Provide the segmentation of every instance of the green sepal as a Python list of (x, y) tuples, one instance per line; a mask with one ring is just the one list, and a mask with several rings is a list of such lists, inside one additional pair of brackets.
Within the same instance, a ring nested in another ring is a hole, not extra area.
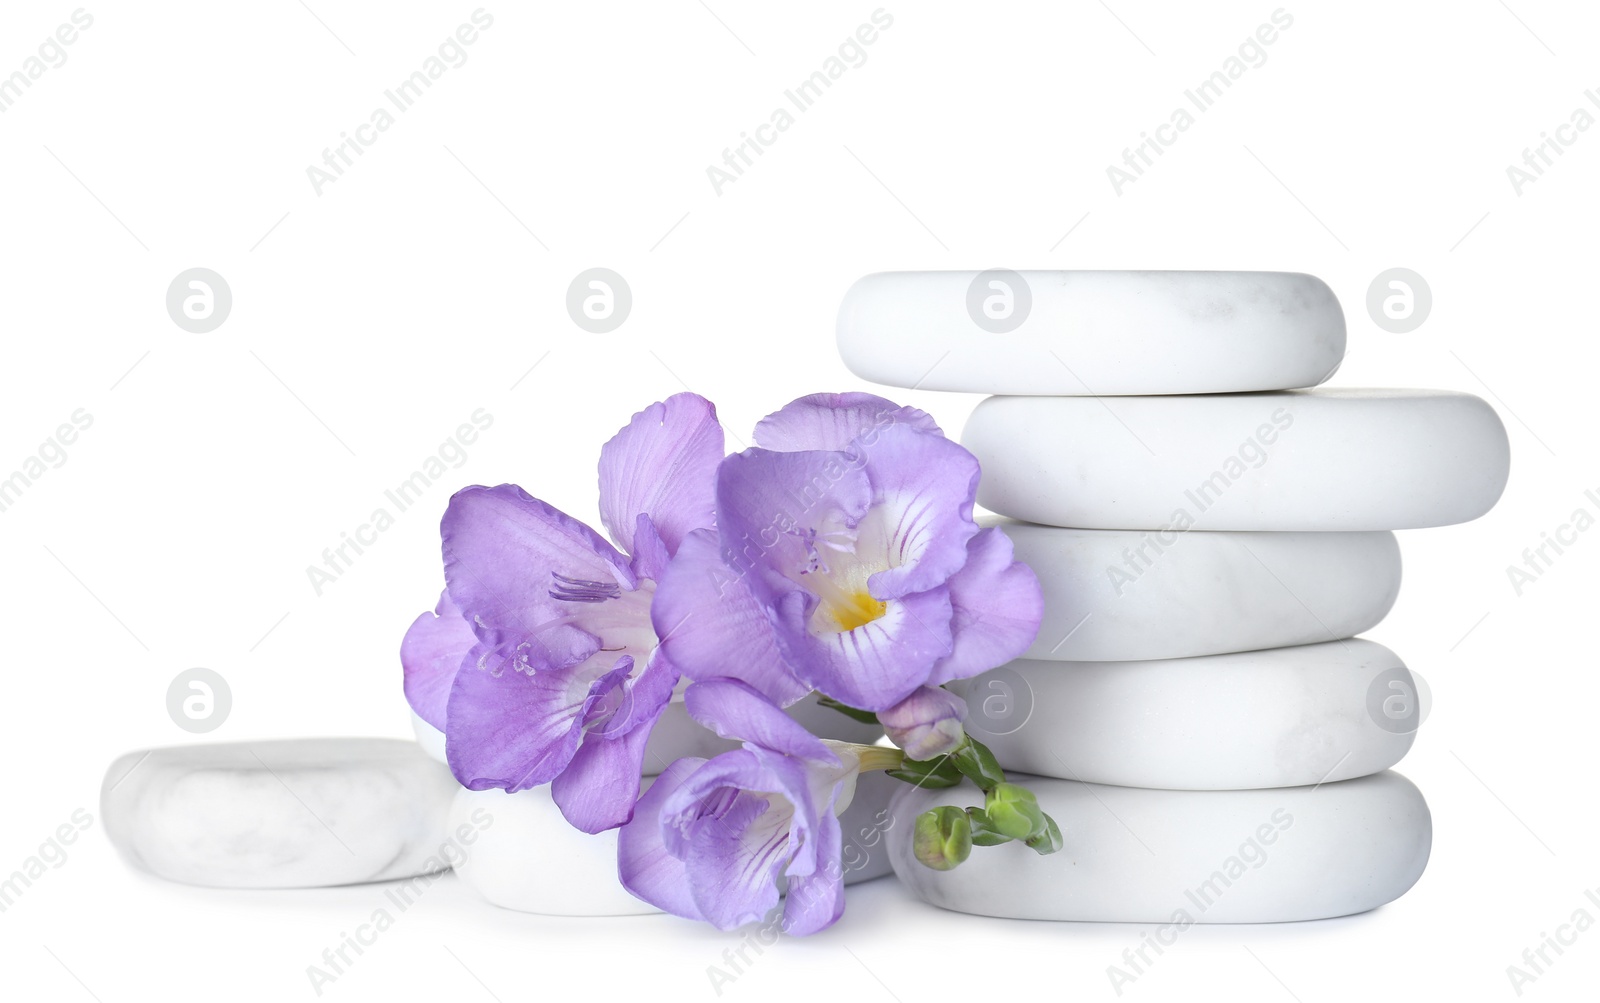
[(1005, 835), (994, 828), (983, 808), (970, 807), (966, 809), (971, 829), (971, 839), (974, 846), (992, 846), (1011, 841), (1012, 837)]
[(836, 711), (859, 722), (871, 724), (879, 723), (875, 712), (855, 708), (825, 696), (819, 699), (818, 704)]
[(899, 769), (885, 771), (891, 776), (908, 783), (927, 789), (943, 789), (956, 786), (962, 781), (962, 775), (949, 755), (930, 760), (905, 760)]
[[(1052, 817), (1045, 815), (1045, 831), (1025, 841), (1025, 844), (1041, 855), (1053, 854), (1063, 848), (1064, 842), (1060, 828)], [(978, 845), (974, 835), (974, 844)]]
[(950, 756), (959, 771), (987, 793), (997, 786), (1005, 782), (1005, 774), (991, 751), (969, 735), (962, 744)]

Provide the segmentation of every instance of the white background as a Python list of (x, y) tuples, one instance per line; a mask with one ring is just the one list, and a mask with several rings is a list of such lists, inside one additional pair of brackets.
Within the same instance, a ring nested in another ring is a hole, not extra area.
[[(79, 807), (96, 816), (89, 833), (0, 918), (0, 958), (9, 999), (313, 999), (304, 969), (381, 903), (381, 887), (241, 894), (179, 887), (130, 872), (102, 835), (97, 798), (102, 771), (128, 749), (196, 740), (167, 718), (165, 688), (179, 670), (206, 665), (231, 682), (234, 710), (212, 740), (331, 734), (408, 735), (396, 649), (407, 622), (437, 597), (437, 518), (454, 486), (514, 480), (573, 514), (593, 517), (596, 450), (638, 407), (687, 387), (713, 398), (733, 434), (803, 392), (866, 388), (838, 363), (832, 329), (839, 296), (861, 273), (911, 267), (1297, 269), (1325, 278), (1344, 302), (1351, 336), (1340, 384), (1461, 388), (1494, 402), (1511, 433), (1514, 475), (1499, 507), (1472, 525), (1401, 534), (1407, 579), (1394, 613), (1373, 633), (1430, 681), (1436, 705), (1402, 771), (1427, 794), (1437, 831), (1430, 868), (1409, 895), (1370, 915), (1303, 925), (1193, 929), (1124, 995), (1151, 1000), (1514, 999), (1505, 969), (1600, 887), (1600, 850), (1593, 839), (1594, 573), (1600, 534), (1588, 534), (1519, 598), (1505, 572), (1600, 487), (1592, 442), (1594, 231), (1600, 128), (1584, 132), (1539, 181), (1516, 193), (1505, 169), (1588, 100), (1598, 17), (1587, 5), (1538, 0), (1287, 5), (1294, 26), (1137, 182), (1116, 194), (1105, 173), (1270, 16), (1276, 3), (902, 4), (868, 55), (720, 196), (704, 172), (870, 17), (877, 4), (670, 0), (627, 5), (499, 4), (477, 44), (336, 182), (317, 195), (305, 172), (431, 55), (477, 5), (260, 0), (246, 4), (124, 3), (88, 8), (95, 22), (0, 118), (5, 195), (0, 204), (0, 472), (21, 464), (78, 407), (95, 423), (0, 519), (6, 625), (0, 873), (16, 867)], [(543, 1000), (581, 995), (713, 998), (705, 969), (739, 938), (666, 917), (574, 922), (498, 911), (451, 880), (430, 891), (324, 997)], [(1008, 922), (937, 912), (887, 880), (853, 890), (845, 918), (827, 934), (770, 948), (724, 997), (964, 998), (1115, 999), (1105, 969), (1140, 940), (1138, 927)], [(496, 419), (467, 459), (318, 597), (305, 573), (478, 407)], [(633, 315), (611, 335), (582, 333), (564, 312), (566, 284), (590, 266), (612, 267), (632, 284)], [(1390, 266), (1414, 268), (1432, 285), (1433, 314), (1411, 334), (1385, 334), (1365, 314), (1367, 284)], [(163, 307), (172, 277), (200, 265), (231, 283), (233, 314), (209, 335), (179, 330)], [(0, 75), (21, 67), (75, 6), (27, 1), (0, 9)], [(1587, 932), (1525, 996), (1572, 1000), (1600, 980), (1600, 932)], [(976, 397), (887, 391), (958, 430)]]

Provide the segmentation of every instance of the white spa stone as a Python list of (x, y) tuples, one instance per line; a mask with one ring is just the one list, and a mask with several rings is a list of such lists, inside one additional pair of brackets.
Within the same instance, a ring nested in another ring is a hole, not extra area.
[(1410, 750), (1422, 710), (1416, 684), (1401, 660), (1386, 647), (1360, 638), (1294, 647), (1190, 658), (1121, 662), (1014, 661), (960, 687), (968, 699), (967, 731), (990, 748), (1004, 767), (1041, 776), (1134, 787), (1205, 790), (1302, 786), (1366, 776), (1394, 766)]
[(274, 888), (331, 886), (407, 877), (447, 869), (449, 861), (441, 857), (445, 817), (458, 786), (449, 771), (409, 741), (374, 738), (325, 738), (181, 746), (130, 753), (113, 762), (102, 785), (101, 812), (107, 835), (130, 865), (170, 880), (213, 887)]
[(1475, 519), (1494, 506), (1509, 473), (1509, 445), (1504, 427), (1492, 407), (1473, 395), (1447, 391), (1331, 388), (1255, 394), (1110, 398), (992, 397), (978, 404), (961, 437), (983, 466), (977, 502), (991, 511), (1031, 522), (1083, 528), (1150, 530), (1182, 529), (1287, 531), (1382, 530), (1448, 525)]
[(1000, 526), (1014, 544), (1016, 558), (1029, 565), (1038, 577), (1044, 597), (1044, 620), (1027, 658), (1076, 661), (1176, 658), (1311, 643), (1356, 635), (1378, 624), (1394, 604), (1401, 580), (1401, 558), (1395, 536), (1388, 532), (1156, 532), (1057, 528), (985, 516), (983, 524)]
[(1320, 384), (1341, 364), (1347, 339), (1343, 313), (1332, 291), (1316, 277), (1295, 273), (1174, 271), (1029, 271), (1019, 272), (935, 271), (879, 273), (860, 279), (846, 294), (838, 315), (838, 346), (847, 368), (864, 379), (896, 387), (1002, 394), (1075, 395), (1185, 394), (1289, 389)]
[[(1043, 857), (1019, 843), (974, 848), (969, 859), (951, 871), (935, 872), (914, 859), (909, 827), (890, 841), (890, 855), (898, 878), (926, 903), (955, 911), (1006, 918), (1161, 924), (1180, 929), (1194, 923), (1266, 923), (1330, 918), (1367, 911), (1396, 899), (1413, 885), (1427, 864), (1432, 837), (1430, 812), (1419, 791), (1400, 774), (1388, 773), (1314, 787), (1241, 791), (1164, 791), (1019, 777), (1063, 828), (1064, 849)], [(972, 787), (927, 791), (907, 786), (894, 802), (895, 815), (904, 820), (939, 804), (978, 805), (983, 795)]]
[[(512, 910), (555, 916), (592, 917), (651, 914), (661, 911), (634, 897), (621, 886), (617, 871), (617, 831), (589, 835), (572, 828), (564, 819), (545, 786), (507, 795), (500, 791), (459, 791), (449, 814), (449, 832), (470, 835), (454, 868), (460, 879), (492, 904)], [(889, 799), (903, 784), (879, 772), (860, 776), (854, 798), (840, 817), (842, 837), (841, 867), (847, 885), (890, 874), (887, 844), (902, 829), (889, 814)]]

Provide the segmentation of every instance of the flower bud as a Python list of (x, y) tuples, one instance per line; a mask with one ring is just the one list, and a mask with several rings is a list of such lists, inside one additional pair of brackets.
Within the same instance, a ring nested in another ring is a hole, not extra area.
[(972, 849), (970, 824), (966, 814), (962, 809), (951, 806), (942, 806), (920, 814), (915, 821), (913, 845), (915, 856), (922, 864), (936, 870), (951, 870), (967, 859)]
[(930, 760), (949, 754), (962, 744), (965, 737), (962, 725), (967, 710), (965, 702), (948, 691), (938, 687), (922, 686), (896, 705), (879, 713), (878, 718), (891, 741), (904, 750), (908, 759), (921, 761)]
[(1000, 783), (988, 792), (985, 809), (990, 826), (996, 831), (1013, 839), (1028, 840), (1046, 831), (1046, 817), (1040, 808), (1033, 793), (1025, 788), (1011, 783)]
[(1064, 845), (1063, 837), (1059, 826), (1052, 817), (1045, 815), (1045, 826), (1044, 831), (1026, 840), (1026, 845), (1033, 849), (1040, 855), (1047, 855), (1059, 851)]

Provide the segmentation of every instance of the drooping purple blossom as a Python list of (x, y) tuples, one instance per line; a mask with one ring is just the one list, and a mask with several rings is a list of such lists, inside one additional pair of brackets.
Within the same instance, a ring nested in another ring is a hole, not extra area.
[(786, 892), (782, 927), (791, 934), (806, 935), (831, 925), (843, 911), (842, 833), (837, 816), (850, 802), (863, 761), (874, 749), (816, 739), (748, 684), (726, 679), (694, 683), (684, 695), (691, 715), (722, 736), (744, 738), (744, 747), (709, 759), (687, 758), (675, 761), (642, 797), (633, 818), (619, 832), (619, 876), (624, 886), (636, 896), (668, 912), (729, 930), (765, 918)]
[(678, 680), (678, 672), (660, 649), (649, 613), (656, 583), (687, 536), (713, 524), (715, 469), (723, 457), (723, 435), (711, 403), (693, 394), (680, 394), (640, 411), (601, 451), (599, 478), (601, 520), (617, 547), (581, 523), (512, 485), (467, 488), (453, 496), (441, 525), (446, 588), (435, 611), (418, 617), (401, 643), (406, 695), (420, 718), (445, 732), (449, 765), (464, 787), (516, 791), (551, 782), (553, 797), (573, 826), (592, 833), (617, 826), (629, 818), (638, 792), (646, 739)]

